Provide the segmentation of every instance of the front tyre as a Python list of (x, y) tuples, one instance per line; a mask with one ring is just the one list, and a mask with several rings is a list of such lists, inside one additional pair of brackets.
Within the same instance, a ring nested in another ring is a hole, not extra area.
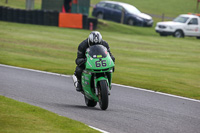
[(129, 20), (128, 18), (127, 24), (130, 25), (134, 25), (134, 20), (130, 18)]
[(175, 32), (173, 36), (177, 38), (183, 38), (184, 36), (184, 34), (182, 30), (179, 30), (175, 31)]
[(108, 86), (106, 80), (103, 80), (99, 82), (99, 87), (98, 85), (99, 93), (99, 103), (100, 107), (102, 110), (106, 110), (108, 107)]
[(93, 100), (88, 99), (86, 96), (84, 96), (86, 105), (89, 107), (95, 107), (97, 104), (97, 102)]
[(162, 33), (160, 33), (160, 36), (164, 36), (162, 37), (167, 36), (166, 34)]
[(98, 13), (96, 17), (98, 18), (96, 19), (103, 19), (104, 15), (103, 17), (103, 13)]

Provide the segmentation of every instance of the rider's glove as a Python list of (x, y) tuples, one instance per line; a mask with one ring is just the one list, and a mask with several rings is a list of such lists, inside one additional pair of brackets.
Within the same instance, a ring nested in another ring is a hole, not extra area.
[(83, 58), (79, 59), (79, 66), (83, 65), (87, 60), (87, 58)]

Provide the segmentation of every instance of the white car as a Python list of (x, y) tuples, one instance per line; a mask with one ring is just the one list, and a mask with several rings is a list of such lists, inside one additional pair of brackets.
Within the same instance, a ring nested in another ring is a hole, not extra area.
[(174, 37), (178, 37), (178, 38), (186, 36), (192, 36), (198, 38), (196, 39), (200, 39), (200, 17), (196, 15), (188, 14), (183, 14), (179, 16), (172, 21), (162, 22), (158, 22), (155, 28), (156, 32), (160, 34), (160, 36), (164, 36), (173, 35)]

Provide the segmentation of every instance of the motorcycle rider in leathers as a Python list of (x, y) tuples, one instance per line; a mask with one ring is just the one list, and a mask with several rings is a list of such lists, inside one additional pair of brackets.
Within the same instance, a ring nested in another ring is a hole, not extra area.
[(75, 63), (76, 61), (77, 66), (75, 72), (76, 73), (74, 73), (77, 78), (78, 83), (77, 86), (76, 90), (80, 92), (80, 91), (84, 91), (82, 90), (81, 79), (81, 75), (83, 71), (85, 68), (86, 57), (85, 54), (87, 48), (93, 45), (100, 44), (107, 48), (108, 51), (113, 61), (115, 62), (115, 59), (113, 55), (111, 54), (109, 46), (107, 42), (103, 40), (101, 35), (100, 32), (96, 31), (94, 31), (90, 33), (88, 38), (81, 42), (78, 47), (77, 57)]

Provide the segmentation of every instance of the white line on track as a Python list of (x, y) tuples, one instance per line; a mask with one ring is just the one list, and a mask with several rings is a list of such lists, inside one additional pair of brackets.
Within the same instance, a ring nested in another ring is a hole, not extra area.
[(108, 132), (95, 127), (89, 125), (89, 127), (94, 129), (103, 133), (110, 133)]
[(73, 77), (71, 75), (67, 75), (55, 73), (43, 71), (31, 69), (18, 67), (14, 66), (4, 65), (5, 64), (0, 64), (0, 66), (11, 68), (19, 69), (22, 70), (26, 70), (34, 72), (42, 73), (47, 74), (60, 76), (67, 77)]
[(174, 95), (160, 92), (149, 90), (144, 89), (140, 88), (134, 87), (123, 85), (112, 83), (112, 85), (120, 86), (123, 87), (132, 89), (137, 90), (148, 92), (154, 93), (167, 96), (172, 97), (173, 97), (186, 100), (197, 102), (200, 102), (200, 100), (193, 99), (185, 97), (179, 96)]
[[(167, 96), (173, 97), (186, 100), (197, 102), (200, 102), (200, 100), (193, 99), (180, 96), (178, 96), (170, 94), (159, 92), (154, 91), (140, 88), (134, 87), (123, 85), (118, 84), (114, 83), (111, 84), (113, 85), (123, 87), (132, 89), (137, 90), (148, 92), (154, 93)], [(6, 65), (0, 64), (0, 66), (12, 68), (23, 70), (26, 70), (36, 72), (47, 74), (56, 75), (58, 76), (69, 77), (71, 78), (72, 77), (71, 75), (67, 75), (55, 73), (42, 71), (38, 70), (31, 69), (18, 67)]]

